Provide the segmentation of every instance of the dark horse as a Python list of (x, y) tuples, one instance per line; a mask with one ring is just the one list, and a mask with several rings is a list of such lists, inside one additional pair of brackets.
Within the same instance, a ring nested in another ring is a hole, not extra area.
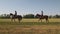
[(44, 16), (37, 14), (36, 13), (36, 17), (38, 17), (40, 22), (40, 19), (42, 23), (42, 19), (46, 19), (46, 23), (48, 20), (48, 16), (46, 15), (42, 15)]
[(19, 22), (22, 20), (22, 16), (20, 15), (14, 15), (11, 13), (10, 12), (10, 17), (12, 22), (14, 18), (14, 22), (16, 18), (17, 18)]

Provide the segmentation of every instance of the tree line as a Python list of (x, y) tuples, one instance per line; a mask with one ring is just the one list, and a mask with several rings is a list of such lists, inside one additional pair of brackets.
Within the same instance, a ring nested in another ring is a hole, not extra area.
[[(38, 18), (33, 14), (25, 14), (27, 15), (23, 15), (23, 18)], [(8, 14), (1, 14), (0, 17), (1, 19), (5, 19), (6, 17), (6, 19), (10, 18), (10, 15)], [(49, 18), (60, 18), (60, 15), (57, 14), (53, 16), (51, 15), (50, 14)]]

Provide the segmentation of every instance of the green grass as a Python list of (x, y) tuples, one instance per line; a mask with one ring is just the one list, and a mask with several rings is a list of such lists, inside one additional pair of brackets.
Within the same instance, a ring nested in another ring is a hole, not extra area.
[(49, 19), (49, 22), (46, 22), (44, 19), (43, 22), (39, 21), (38, 23), (38, 19), (24, 19), (19, 23), (17, 19), (16, 22), (11, 22), (11, 20), (9, 19), (0, 19), (0, 25), (60, 25), (60, 19)]
[(0, 22), (0, 25), (60, 25), (60, 22), (47, 22), (49, 23), (43, 22), (19, 22), (21, 23), (17, 22)]

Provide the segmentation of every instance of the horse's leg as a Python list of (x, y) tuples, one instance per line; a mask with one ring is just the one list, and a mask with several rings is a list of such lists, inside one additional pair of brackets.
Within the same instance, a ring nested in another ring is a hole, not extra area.
[(48, 18), (46, 18), (46, 22), (49, 22)]
[(39, 18), (38, 23), (40, 20)]
[(11, 22), (10, 25), (13, 21), (13, 20), (11, 17)]
[(13, 22), (13, 19), (11, 17), (11, 22)]
[(15, 23), (15, 19), (14, 17), (14, 21)]
[(47, 19), (46, 17), (46, 21), (47, 23)]
[(20, 23), (20, 19), (18, 18), (19, 23)]
[(42, 18), (41, 21), (42, 23)]
[(12, 19), (11, 20), (12, 22)]
[(41, 20), (42, 23), (42, 19), (39, 19), (38, 22)]
[(20, 19), (18, 19), (18, 20), (20, 24)]
[(49, 22), (48, 18), (47, 21)]

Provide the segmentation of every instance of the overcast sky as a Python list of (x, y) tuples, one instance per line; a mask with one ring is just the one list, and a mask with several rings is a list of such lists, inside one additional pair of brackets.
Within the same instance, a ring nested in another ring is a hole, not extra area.
[(59, 14), (60, 16), (60, 0), (0, 0), (0, 16), (2, 14), (6, 14), (13, 13), (14, 14), (15, 9), (19, 15), (32, 14), (37, 14), (37, 13), (41, 14), (42, 9), (44, 13), (44, 15), (52, 15)]

